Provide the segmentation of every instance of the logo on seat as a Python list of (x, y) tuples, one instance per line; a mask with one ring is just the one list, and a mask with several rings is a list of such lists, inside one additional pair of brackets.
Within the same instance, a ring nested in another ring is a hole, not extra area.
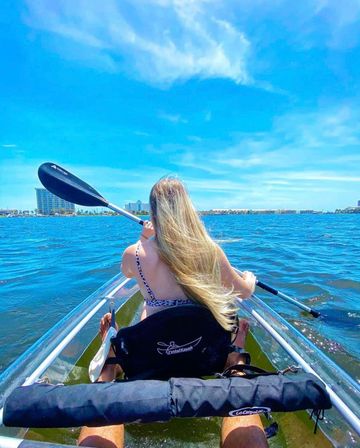
[(271, 408), (267, 407), (246, 407), (244, 408), (236, 409), (229, 412), (229, 416), (242, 416), (259, 414), (271, 412)]
[(157, 352), (162, 355), (164, 354), (167, 355), (174, 355), (182, 353), (190, 352), (191, 351), (199, 344), (202, 339), (202, 337), (200, 337), (188, 343), (182, 345), (178, 345), (173, 341), (172, 341), (168, 344), (167, 344), (163, 342), (157, 342), (157, 345), (161, 347), (161, 348), (157, 347)]

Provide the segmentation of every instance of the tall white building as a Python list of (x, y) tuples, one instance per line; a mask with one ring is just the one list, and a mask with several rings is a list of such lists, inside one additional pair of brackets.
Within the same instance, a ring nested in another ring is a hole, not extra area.
[(130, 212), (148, 212), (150, 211), (150, 207), (148, 203), (143, 203), (142, 201), (138, 200), (137, 202), (131, 203), (132, 202), (125, 204), (125, 210), (129, 211)]
[(36, 188), (36, 194), (38, 214), (39, 213), (44, 215), (48, 215), (58, 213), (75, 213), (75, 204), (71, 203), (60, 198), (43, 188)]

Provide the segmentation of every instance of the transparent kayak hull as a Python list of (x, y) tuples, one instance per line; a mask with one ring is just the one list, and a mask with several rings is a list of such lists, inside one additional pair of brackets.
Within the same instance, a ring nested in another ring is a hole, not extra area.
[[(97, 333), (99, 324), (99, 317), (109, 311), (109, 302), (113, 300), (117, 311), (139, 290), (134, 279), (127, 279), (118, 274), (92, 294), (48, 331), (1, 374), (0, 379), (0, 423), (2, 423), (2, 410), (5, 399), (15, 387), (30, 384), (43, 378), (54, 384), (62, 383), (66, 381), (70, 373), (74, 371), (77, 361), (87, 348)], [(15, 435), (23, 435), (25, 431), (21, 428), (17, 431), (7, 429), (2, 426), (0, 433)]]
[(252, 321), (251, 330), (254, 337), (258, 340), (261, 347), (269, 356), (274, 367), (281, 370), (291, 365), (301, 367), (304, 371), (315, 374), (325, 383), (333, 404), (333, 409), (325, 413), (324, 421), (319, 423), (333, 445), (337, 447), (360, 446), (360, 387), (344, 370), (335, 363), (300, 332), (273, 310), (258, 297), (254, 296), (250, 299), (242, 302), (242, 309), (246, 316)]
[[(0, 377), (0, 419), (2, 423), (2, 408), (5, 399), (15, 387), (28, 384), (44, 379), (54, 384), (82, 382), (86, 376), (87, 358), (83, 358), (98, 331), (99, 319), (109, 308), (109, 302), (113, 302), (117, 311), (124, 319), (122, 322), (125, 326), (138, 319), (141, 296), (136, 299), (133, 306), (129, 306), (139, 291), (136, 281), (117, 275), (84, 301), (50, 330), (11, 365), (4, 372)], [(326, 418), (321, 424), (322, 430), (332, 444), (321, 443), (318, 435), (314, 436), (308, 431), (307, 438), (315, 437), (313, 446), (360, 447), (360, 440), (358, 427), (360, 408), (360, 390), (358, 384), (324, 354), (310, 341), (257, 297), (242, 302), (240, 314), (248, 317), (251, 322), (251, 329), (253, 337), (274, 366), (281, 369), (291, 364), (301, 364), (305, 372), (309, 368), (313, 370), (336, 396), (339, 400), (333, 410), (326, 412)], [(0, 426), (0, 446), (5, 448), (19, 446), (23, 447), (28, 446), (30, 441), (22, 441), (26, 433), (26, 428), (11, 429)], [(201, 431), (208, 430), (212, 435), (219, 425), (211, 420), (202, 423)], [(182, 422), (183, 428), (188, 427), (190, 432), (196, 432), (196, 423)], [(156, 438), (155, 434), (151, 441), (143, 439), (144, 446), (156, 446)], [(135, 424), (131, 426), (129, 434), (141, 431)], [(33, 447), (37, 446), (42, 447), (46, 446), (39, 442), (31, 442)], [(172, 430), (176, 439), (176, 424)], [(178, 446), (192, 446), (188, 442)], [(71, 441), (71, 436), (63, 439)], [(83, 363), (79, 362), (82, 358), (86, 359)], [(276, 446), (285, 446), (279, 442)], [(27, 436), (31, 437), (31, 430)]]

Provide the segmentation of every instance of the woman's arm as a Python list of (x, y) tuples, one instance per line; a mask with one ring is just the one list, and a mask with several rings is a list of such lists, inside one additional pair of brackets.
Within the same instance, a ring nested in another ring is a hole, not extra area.
[(220, 262), (221, 276), (222, 282), (225, 286), (230, 288), (233, 287), (235, 292), (239, 294), (240, 298), (245, 299), (250, 297), (254, 292), (256, 283), (256, 279), (255, 275), (251, 272), (247, 271), (243, 272), (243, 276), (240, 276), (232, 267), (227, 258), (225, 254), (219, 246), (220, 258)]

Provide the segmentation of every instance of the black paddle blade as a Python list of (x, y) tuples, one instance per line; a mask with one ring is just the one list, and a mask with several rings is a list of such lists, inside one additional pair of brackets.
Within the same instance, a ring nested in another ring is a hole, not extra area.
[(45, 188), (57, 196), (65, 200), (79, 205), (88, 206), (107, 206), (109, 202), (104, 198), (92, 187), (63, 168), (56, 164), (47, 162), (41, 165), (38, 170), (38, 177)]

